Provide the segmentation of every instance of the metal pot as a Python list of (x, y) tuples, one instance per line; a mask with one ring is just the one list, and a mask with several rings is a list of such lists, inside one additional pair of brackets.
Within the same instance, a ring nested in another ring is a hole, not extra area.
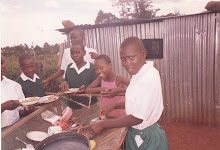
[(90, 144), (89, 139), (85, 136), (79, 133), (73, 132), (62, 132), (64, 133), (59, 133), (51, 136), (45, 139), (39, 143), (38, 144), (35, 149), (36, 150), (89, 150), (90, 148)]

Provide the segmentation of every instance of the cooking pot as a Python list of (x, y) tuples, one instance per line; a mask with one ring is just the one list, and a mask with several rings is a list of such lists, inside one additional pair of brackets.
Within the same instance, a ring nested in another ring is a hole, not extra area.
[(38, 144), (35, 149), (36, 150), (89, 150), (90, 148), (90, 144), (89, 139), (85, 136), (79, 133), (73, 132), (62, 132), (64, 133), (60, 133), (50, 136), (39, 143)]

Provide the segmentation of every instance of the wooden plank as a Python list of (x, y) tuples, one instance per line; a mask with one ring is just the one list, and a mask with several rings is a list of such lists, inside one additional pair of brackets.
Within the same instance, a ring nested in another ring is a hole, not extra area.
[(96, 142), (96, 147), (92, 150), (119, 150), (127, 134), (127, 128), (123, 127), (125, 128), (117, 128), (105, 130), (98, 135), (93, 138)]
[(1, 138), (4, 138), (5, 137), (18, 128), (31, 119), (40, 113), (47, 109), (49, 105), (47, 104), (46, 104), (27, 116), (23, 118), (11, 126), (7, 128), (1, 132)]

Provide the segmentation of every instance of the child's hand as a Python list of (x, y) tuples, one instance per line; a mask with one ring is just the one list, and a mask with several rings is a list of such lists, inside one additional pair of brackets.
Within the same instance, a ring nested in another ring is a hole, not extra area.
[(96, 122), (90, 125), (91, 128), (95, 134), (99, 134), (101, 131), (105, 129), (103, 125), (103, 121), (100, 121)]
[(85, 85), (82, 85), (76, 92), (76, 94), (81, 93), (83, 93), (85, 90)]
[(92, 59), (96, 59), (97, 56), (99, 56), (99, 54), (94, 52), (91, 52), (89, 53)]
[(25, 109), (27, 112), (29, 114), (35, 111), (36, 109), (37, 108), (33, 105), (28, 105)]
[(107, 89), (101, 92), (102, 96), (105, 97), (112, 98), (116, 96), (117, 96), (117, 95), (119, 92), (120, 91), (116, 88), (112, 88), (114, 89)]
[(44, 87), (47, 87), (49, 83), (49, 81), (47, 80), (45, 80), (43, 81)]
[(63, 83), (59, 85), (59, 88), (63, 91), (68, 91), (69, 89), (69, 85), (67, 81), (64, 81)]
[(111, 103), (113, 104), (110, 104), (100, 109), (99, 114), (100, 118), (104, 118), (102, 119), (106, 118), (106, 117), (110, 111), (111, 112), (115, 107), (115, 103)]

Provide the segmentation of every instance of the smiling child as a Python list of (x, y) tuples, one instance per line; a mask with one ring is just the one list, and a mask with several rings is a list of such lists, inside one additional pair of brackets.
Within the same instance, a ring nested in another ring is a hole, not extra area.
[(22, 72), (20, 76), (16, 81), (17, 82), (22, 86), (23, 94), (24, 92), (25, 97), (34, 97), (36, 96), (41, 97), (45, 95), (45, 91), (44, 87), (43, 82), (35, 73), (36, 71), (36, 67), (34, 57), (30, 54), (23, 54), (19, 57), (19, 61), (20, 67)]

